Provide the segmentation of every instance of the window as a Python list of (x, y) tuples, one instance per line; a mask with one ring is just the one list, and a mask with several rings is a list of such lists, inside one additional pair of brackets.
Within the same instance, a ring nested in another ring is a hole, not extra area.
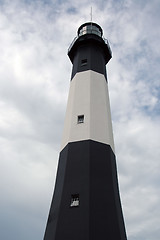
[(80, 124), (80, 123), (84, 123), (84, 115), (78, 115), (77, 123)]
[(101, 37), (102, 36), (102, 32), (100, 28), (100, 27), (90, 24), (90, 25), (83, 26), (80, 30), (79, 35), (80, 36), (84, 35), (85, 34), (95, 34)]
[(80, 202), (79, 201), (79, 194), (73, 194), (75, 195), (71, 195), (71, 200), (70, 207), (75, 207), (79, 206)]
[(81, 59), (81, 66), (86, 66), (87, 64), (87, 59), (83, 59), (82, 61)]

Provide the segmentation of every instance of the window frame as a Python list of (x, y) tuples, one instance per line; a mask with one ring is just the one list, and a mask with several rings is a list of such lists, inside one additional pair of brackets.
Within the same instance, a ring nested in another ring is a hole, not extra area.
[(80, 205), (80, 201), (79, 194), (72, 194), (71, 196), (70, 207), (72, 208), (81, 206)]
[(86, 66), (88, 62), (87, 58), (83, 59), (81, 61), (81, 66)]
[(78, 115), (77, 118), (77, 124), (81, 124), (84, 123), (84, 114), (80, 114), (82, 115)]

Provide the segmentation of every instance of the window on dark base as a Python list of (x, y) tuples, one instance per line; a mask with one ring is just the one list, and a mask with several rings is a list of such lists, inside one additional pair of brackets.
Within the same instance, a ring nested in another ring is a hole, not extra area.
[(75, 194), (71, 195), (71, 200), (70, 207), (78, 207), (80, 203), (79, 198), (79, 194)]

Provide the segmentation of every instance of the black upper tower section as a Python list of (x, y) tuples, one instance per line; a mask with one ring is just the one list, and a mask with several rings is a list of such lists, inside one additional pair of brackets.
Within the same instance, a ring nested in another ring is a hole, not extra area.
[(68, 51), (68, 55), (70, 59), (73, 64), (73, 66), (71, 78), (72, 79), (77, 72), (80, 72), (88, 70), (91, 70), (104, 74), (107, 80), (106, 73), (106, 68), (105, 66), (111, 58), (112, 56), (108, 41), (104, 38), (103, 37), (103, 33), (102, 28), (97, 24), (92, 22), (88, 22), (81, 25), (78, 30), (78, 34), (76, 38), (73, 41)]

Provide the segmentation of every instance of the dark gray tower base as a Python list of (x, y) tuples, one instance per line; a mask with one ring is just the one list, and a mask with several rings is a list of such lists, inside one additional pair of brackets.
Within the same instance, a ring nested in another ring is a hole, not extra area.
[[(108, 240), (125, 240), (126, 238), (124, 224), (118, 190), (116, 169), (115, 156), (110, 146), (106, 144), (104, 144), (90, 140), (69, 143), (60, 154), (57, 179), (54, 195), (51, 206), (44, 240), (101, 240), (99, 239)], [(71, 206), (75, 197), (78, 204)]]

